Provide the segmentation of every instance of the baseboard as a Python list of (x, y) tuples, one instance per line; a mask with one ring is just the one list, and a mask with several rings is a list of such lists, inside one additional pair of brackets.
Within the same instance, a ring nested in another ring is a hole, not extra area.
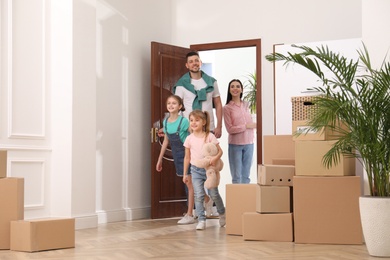
[(95, 228), (97, 227), (98, 223), (98, 217), (95, 213), (95, 215), (75, 217), (75, 228), (76, 230), (80, 229)]
[(98, 218), (98, 224), (110, 223), (113, 222), (126, 221), (126, 211), (123, 209), (119, 210), (109, 211), (104, 211), (102, 210), (97, 212)]
[(150, 219), (151, 215), (151, 208), (149, 207), (145, 207), (143, 208), (126, 208), (126, 220), (131, 220), (146, 219)]
[(142, 219), (150, 219), (150, 207), (146, 207), (144, 208), (127, 208), (119, 210), (111, 211), (100, 211), (96, 212), (96, 215), (84, 216), (75, 217), (76, 230), (79, 229), (96, 228), (100, 224), (110, 223), (113, 222), (126, 221)]

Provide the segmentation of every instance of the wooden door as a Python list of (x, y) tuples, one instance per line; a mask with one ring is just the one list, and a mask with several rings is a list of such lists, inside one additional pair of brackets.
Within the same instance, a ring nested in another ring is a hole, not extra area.
[(157, 137), (157, 131), (161, 128), (164, 117), (167, 112), (165, 103), (168, 96), (172, 93), (171, 91), (174, 85), (181, 76), (189, 70), (185, 67), (186, 59), (186, 55), (191, 49), (153, 42), (151, 44), (151, 140), (151, 188), (152, 192), (151, 205), (151, 218), (165, 218), (181, 216), (187, 211), (186, 203), (187, 199), (184, 188), (184, 184), (181, 178), (176, 175), (171, 151), (169, 146), (164, 156), (163, 163), (163, 169), (160, 173), (156, 171), (156, 165), (163, 141), (163, 138)]

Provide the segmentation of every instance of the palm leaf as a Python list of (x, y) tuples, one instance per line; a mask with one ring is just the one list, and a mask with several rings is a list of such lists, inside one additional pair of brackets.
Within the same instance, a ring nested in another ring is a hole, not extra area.
[(243, 100), (247, 101), (249, 104), (250, 111), (253, 115), (254, 114), (256, 113), (257, 95), (257, 80), (256, 73), (250, 73), (249, 75), (248, 73), (247, 79), (248, 79), (244, 85), (244, 95)]

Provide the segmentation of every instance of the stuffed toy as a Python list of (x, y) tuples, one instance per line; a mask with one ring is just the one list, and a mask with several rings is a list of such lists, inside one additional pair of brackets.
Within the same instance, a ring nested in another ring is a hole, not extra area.
[(216, 165), (210, 165), (210, 161), (212, 157), (216, 155), (218, 153), (218, 149), (215, 144), (211, 143), (205, 143), (203, 146), (202, 151), (204, 158), (196, 161), (193, 165), (199, 168), (204, 168), (206, 171), (206, 176), (207, 178), (205, 182), (205, 187), (208, 189), (214, 188), (218, 186), (220, 181), (220, 171), (222, 170), (223, 166), (224, 165), (222, 160), (220, 159), (214, 164)]

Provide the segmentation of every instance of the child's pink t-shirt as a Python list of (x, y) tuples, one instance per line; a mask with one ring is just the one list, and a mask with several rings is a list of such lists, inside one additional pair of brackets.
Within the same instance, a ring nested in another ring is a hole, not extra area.
[[(190, 163), (192, 164), (197, 160), (203, 159), (205, 157), (202, 153), (202, 149), (203, 145), (205, 142), (205, 138), (203, 137), (200, 138), (195, 136), (194, 134), (190, 134), (186, 139), (183, 145), (184, 145), (185, 148), (189, 148), (191, 153)], [(209, 134), (206, 141), (208, 143), (220, 144), (218, 140), (213, 133), (209, 133)]]

